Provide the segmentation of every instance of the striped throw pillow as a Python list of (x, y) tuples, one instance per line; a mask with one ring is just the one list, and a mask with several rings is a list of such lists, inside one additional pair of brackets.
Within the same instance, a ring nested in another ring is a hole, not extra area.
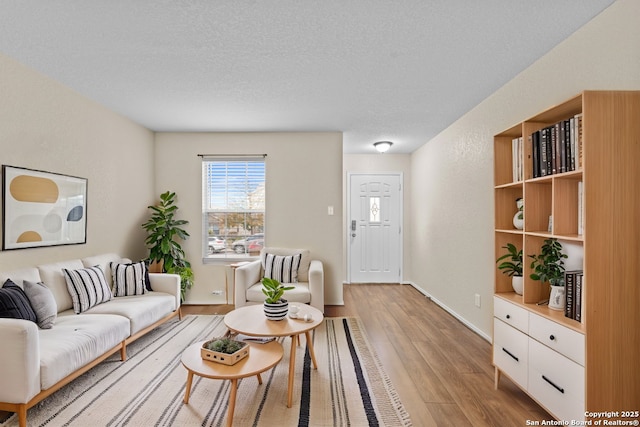
[(113, 280), (113, 293), (114, 297), (118, 297), (144, 294), (147, 290), (146, 285), (146, 277), (148, 277), (147, 268), (145, 262), (143, 261), (136, 263), (123, 264), (115, 263), (111, 263), (111, 268)]
[(65, 277), (68, 290), (72, 299), (74, 312), (77, 314), (81, 313), (96, 305), (111, 300), (112, 295), (103, 272), (99, 266), (95, 266), (87, 268), (75, 270), (62, 269)]
[(294, 283), (298, 282), (298, 269), (300, 265), (302, 254), (299, 253), (294, 255), (286, 256), (281, 256), (267, 253), (265, 259), (265, 277), (277, 280), (282, 283)]

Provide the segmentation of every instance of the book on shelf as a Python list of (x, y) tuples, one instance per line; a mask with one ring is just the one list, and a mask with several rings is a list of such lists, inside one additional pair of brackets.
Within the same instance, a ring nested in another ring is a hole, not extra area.
[(512, 178), (514, 182), (522, 181), (524, 177), (523, 169), (523, 153), (524, 149), (523, 144), (523, 137), (512, 138)]
[(582, 180), (577, 182), (578, 187), (577, 191), (578, 205), (577, 210), (578, 214), (577, 229), (577, 235), (583, 235), (584, 227), (584, 188), (583, 190), (584, 185)]
[(574, 296), (575, 306), (574, 319), (579, 322), (581, 322), (582, 302), (582, 292), (584, 285), (584, 276), (582, 271), (576, 274), (575, 294)]
[(581, 306), (583, 274), (582, 270), (565, 271), (565, 317), (579, 321), (581, 318)]
[(533, 178), (537, 178), (541, 176), (540, 165), (540, 147), (539, 134), (540, 133), (536, 132), (529, 136), (529, 142), (531, 146), (532, 160), (533, 161), (532, 176)]
[(582, 162), (582, 125), (582, 114), (579, 114), (566, 120), (563, 120), (534, 132), (529, 137), (532, 153), (531, 159), (532, 163), (532, 174), (534, 178), (547, 176), (549, 175), (573, 171), (581, 168)]

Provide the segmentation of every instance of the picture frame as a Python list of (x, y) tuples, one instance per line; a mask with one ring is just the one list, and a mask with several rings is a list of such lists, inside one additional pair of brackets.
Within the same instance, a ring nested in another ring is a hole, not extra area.
[(63, 245), (86, 244), (87, 218), (87, 202), (88, 180), (84, 178), (2, 164), (2, 250), (9, 250)]

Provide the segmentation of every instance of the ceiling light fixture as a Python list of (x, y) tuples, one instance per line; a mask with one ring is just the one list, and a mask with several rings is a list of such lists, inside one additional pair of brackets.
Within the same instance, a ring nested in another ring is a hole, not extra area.
[(378, 141), (373, 144), (376, 150), (381, 153), (384, 153), (389, 150), (389, 149), (393, 144), (392, 142), (388, 141)]

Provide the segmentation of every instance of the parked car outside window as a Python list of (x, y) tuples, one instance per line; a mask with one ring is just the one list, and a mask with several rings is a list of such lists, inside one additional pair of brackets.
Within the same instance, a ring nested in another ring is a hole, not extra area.
[(255, 255), (259, 253), (260, 251), (264, 246), (264, 241), (261, 237), (260, 239), (256, 239), (249, 242), (248, 248), (247, 250), (251, 255)]
[(249, 250), (249, 246), (253, 241), (258, 240), (264, 240), (264, 233), (256, 233), (258, 234), (251, 235), (243, 239), (233, 242), (233, 249), (235, 253), (241, 254), (250, 252)]
[(209, 254), (217, 253), (220, 252), (224, 251), (226, 247), (226, 240), (218, 236), (213, 236), (215, 237), (210, 237), (208, 243), (208, 250)]

